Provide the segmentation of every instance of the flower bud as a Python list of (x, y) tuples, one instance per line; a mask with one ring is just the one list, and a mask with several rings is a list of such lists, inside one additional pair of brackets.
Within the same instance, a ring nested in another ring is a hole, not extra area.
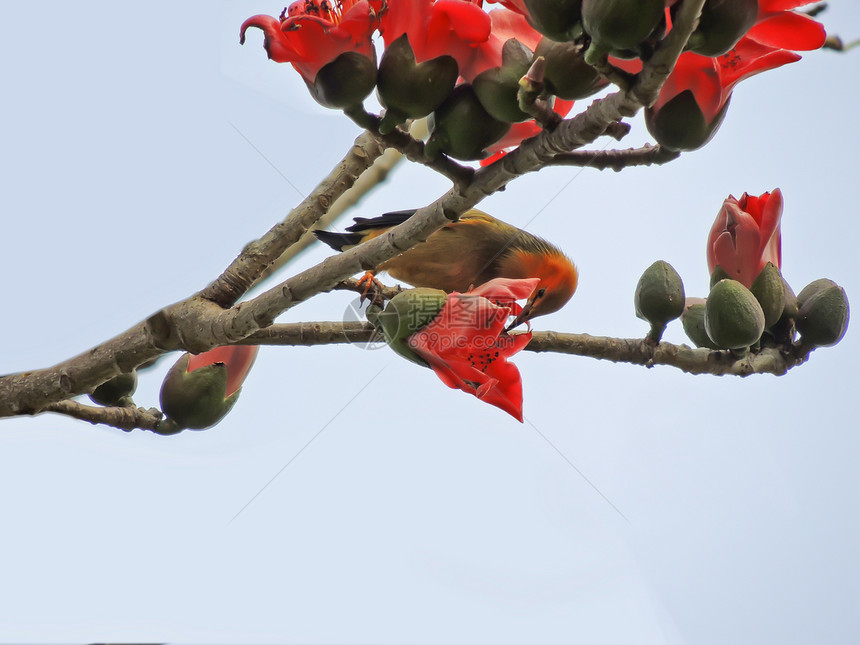
[(582, 19), (584, 28), (592, 40), (585, 55), (587, 63), (595, 64), (604, 56), (609, 53), (622, 58), (631, 58), (637, 56), (642, 43), (661, 27), (665, 25), (665, 0), (582, 0)]
[(511, 126), (507, 123), (501, 122), (490, 116), (483, 107), (469, 84), (462, 84), (455, 88), (441, 106), (429, 116), (428, 123), (431, 133), (424, 149), (429, 157), (435, 157), (443, 153), (460, 160), (472, 160), (481, 159), (487, 156), (485, 149), (504, 135)]
[(684, 287), (681, 277), (669, 263), (661, 260), (654, 263), (643, 273), (637, 285), (634, 300), (636, 316), (655, 325), (664, 326), (669, 322), (679, 317), (684, 312), (685, 300)]
[[(758, 14), (759, 4), (758, 0), (707, 0), (703, 6), (698, 25), (688, 41), (687, 49), (703, 56), (714, 57), (727, 53), (754, 24)], [(673, 9), (680, 6), (676, 4)]]
[(712, 273), (710, 277), (710, 289), (720, 281), (726, 279), (730, 279), (729, 275), (721, 266), (717, 265)]
[(179, 428), (204, 429), (215, 425), (229, 412), (238, 398), (243, 383), (259, 349), (255, 346), (218, 347), (198, 355), (184, 354), (169, 370), (162, 385), (160, 396), (162, 410)]
[(482, 72), (473, 79), (472, 87), (479, 101), (490, 116), (499, 121), (510, 123), (521, 122), (531, 117), (519, 108), (518, 101), (519, 81), (528, 72), (534, 54), (515, 38), (510, 38), (502, 47), (502, 65)]
[(725, 279), (718, 282), (711, 290), (706, 303), (705, 318), (706, 333), (719, 348), (739, 350), (744, 349), (758, 341), (764, 330), (765, 318), (761, 307), (753, 294), (742, 284), (734, 280)]
[(646, 127), (655, 140), (669, 150), (692, 151), (702, 147), (713, 137), (721, 124), (729, 105), (730, 97), (712, 119), (708, 119), (696, 99), (695, 93), (688, 89), (681, 92), (663, 104), (646, 109), (645, 114)]
[(750, 290), (761, 306), (765, 317), (765, 328), (770, 329), (781, 318), (785, 305), (786, 296), (785, 291), (785, 283), (779, 270), (773, 263), (768, 262), (764, 268), (752, 283)]
[(116, 406), (125, 404), (136, 390), (137, 384), (137, 373), (135, 369), (130, 372), (122, 373), (112, 378), (98, 386), (89, 396), (92, 401), (100, 405), (107, 406)]
[(599, 74), (595, 68), (585, 62), (581, 44), (570, 42), (559, 43), (544, 37), (540, 42), (535, 53), (545, 58), (545, 83), (548, 92), (560, 98), (567, 100), (576, 100), (587, 98), (608, 85), (608, 81)]
[(427, 288), (415, 288), (398, 293), (388, 303), (383, 311), (377, 314), (374, 324), (381, 328), (386, 341), (395, 352), (413, 362), (426, 366), (426, 362), (422, 359), (408, 346), (407, 339), (434, 319), (444, 307), (448, 294), (442, 290)]
[(813, 347), (834, 345), (840, 341), (846, 332), (849, 320), (849, 303), (844, 289), (829, 279), (819, 279), (804, 288), (798, 296), (799, 311), (796, 325), (803, 343)]
[(454, 88), (458, 75), (458, 65), (454, 58), (444, 55), (416, 64), (415, 55), (405, 33), (385, 48), (379, 67), (377, 85), (380, 101), (387, 110), (379, 126), (380, 132), (386, 134), (406, 120), (424, 117), (440, 106)]
[(698, 347), (702, 347), (715, 350), (720, 349), (710, 338), (707, 334), (704, 321), (706, 308), (706, 303), (705, 299), (697, 298), (687, 298), (685, 309), (681, 316), (681, 320), (683, 328), (689, 339)]

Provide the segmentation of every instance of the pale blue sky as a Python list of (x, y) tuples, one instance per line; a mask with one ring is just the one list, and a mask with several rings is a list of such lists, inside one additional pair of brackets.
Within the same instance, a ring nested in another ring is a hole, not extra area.
[[(434, 375), (386, 350), (364, 351), (353, 347), (263, 348), (235, 410), (215, 429), (169, 437), (97, 427), (53, 416), (0, 421), (0, 503), (4, 524), (0, 573), (0, 641), (344, 642), (660, 643), (851, 643), (860, 640), (857, 369), (860, 346), (854, 326), (839, 346), (815, 352), (808, 364), (783, 377), (713, 378), (551, 355), (521, 354), (526, 424), (441, 384)], [(6, 3), (0, 11), (8, 33), (0, 43), (4, 84), (0, 185), (4, 226), (0, 250), (6, 297), (0, 321), (0, 373), (43, 367), (78, 353), (205, 285), (249, 242), (290, 210), (318, 181), (346, 151), (359, 130), (344, 117), (315, 106), (292, 68), (267, 61), (257, 33), (239, 48), (237, 27), (252, 13), (279, 14), (281, 5), (236, 0), (217, 3)], [(681, 272), (689, 295), (705, 295), (708, 278), (703, 246), (725, 195), (783, 189), (783, 269), (796, 291), (819, 276), (835, 279), (860, 303), (857, 151), (860, 50), (848, 55), (820, 52), (739, 85), (723, 129), (711, 145), (662, 168), (609, 172), (559, 168), (522, 178), (481, 207), (562, 246), (581, 268), (580, 289), (565, 310), (536, 322), (535, 328), (623, 336), (645, 335), (646, 328), (633, 314), (633, 290), (641, 272), (656, 259), (667, 259)], [(448, 187), (427, 169), (403, 166), (352, 214), (365, 216), (427, 204)], [(282, 320), (339, 320), (352, 298), (335, 292), (293, 308)], [(829, 30), (860, 38), (860, 4), (840, 0), (822, 18)], [(143, 377), (136, 399), (141, 406), (155, 404), (166, 362)], [(309, 267), (331, 252), (317, 244), (290, 268)], [(640, 119), (624, 147), (648, 140)], [(679, 323), (666, 336), (684, 343)]]

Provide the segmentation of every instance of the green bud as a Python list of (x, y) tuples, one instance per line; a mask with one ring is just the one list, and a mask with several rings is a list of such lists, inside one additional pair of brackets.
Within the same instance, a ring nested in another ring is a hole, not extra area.
[(528, 12), (527, 18), (529, 22), (537, 31), (551, 39), (560, 42), (571, 41), (579, 37), (582, 33), (581, 16), (582, 0), (523, 0)]
[(559, 43), (544, 37), (540, 42), (535, 53), (545, 58), (545, 83), (548, 92), (562, 99), (569, 100), (578, 100), (587, 98), (608, 85), (608, 81), (601, 76), (595, 68), (585, 62), (581, 44), (570, 42)]
[(692, 151), (702, 147), (712, 138), (722, 123), (730, 101), (730, 97), (713, 119), (708, 122), (690, 89), (683, 91), (658, 108), (648, 108), (645, 112), (646, 127), (657, 142), (667, 149), (682, 151)]
[(138, 380), (137, 373), (134, 369), (133, 371), (120, 374), (99, 385), (89, 396), (92, 401), (100, 405), (107, 406), (116, 406), (125, 404), (136, 390)]
[(819, 279), (805, 287), (798, 296), (799, 311), (796, 325), (803, 343), (813, 347), (834, 345), (842, 339), (847, 330), (850, 315), (848, 299), (844, 289), (829, 279)]
[(379, 126), (380, 132), (386, 134), (409, 118), (420, 118), (426, 116), (441, 105), (454, 88), (458, 75), (458, 65), (453, 57), (445, 55), (417, 64), (407, 35), (403, 34), (386, 47), (381, 60), (378, 75), (377, 85), (380, 101), (387, 109)]
[(720, 281), (726, 279), (730, 279), (729, 275), (721, 266), (717, 265), (711, 275), (710, 280), (710, 288), (711, 288)]
[(720, 349), (710, 338), (706, 332), (705, 321), (706, 302), (702, 298), (700, 302), (695, 302), (687, 305), (681, 317), (683, 328), (689, 339), (698, 347), (702, 347), (715, 350)]
[(383, 311), (377, 315), (375, 324), (382, 329), (383, 334), (390, 347), (397, 353), (411, 361), (426, 366), (426, 362), (421, 358), (408, 346), (407, 339), (434, 319), (444, 307), (448, 294), (442, 290), (427, 288), (415, 288), (398, 293), (388, 303)]
[(181, 428), (204, 429), (215, 425), (229, 412), (238, 398), (241, 388), (225, 399), (228, 368), (222, 363), (208, 365), (188, 372), (188, 364), (191, 354), (184, 354), (169, 370), (162, 385), (160, 396), (161, 407), (164, 413)]
[(481, 159), (487, 156), (485, 149), (490, 145), (501, 139), (511, 126), (507, 123), (501, 122), (490, 116), (483, 107), (469, 84), (461, 84), (455, 88), (441, 106), (428, 117), (428, 126), (431, 134), (424, 149), (428, 156), (435, 157), (443, 153), (460, 160), (472, 160)]
[(527, 73), (531, 64), (533, 53), (514, 37), (505, 42), (502, 48), (502, 66), (489, 69), (477, 75), (472, 82), (473, 90), (484, 109), (496, 120), (511, 123), (527, 120), (531, 116), (519, 109), (518, 102), (519, 80)]
[(315, 100), (325, 107), (337, 109), (345, 109), (352, 108), (360, 104), (370, 93), (376, 85), (377, 71), (375, 53), (373, 59), (356, 52), (344, 52), (319, 70), (312, 86), (308, 84), (308, 88)]
[(582, 19), (584, 28), (592, 40), (585, 55), (587, 63), (594, 64), (607, 54), (628, 58), (637, 55), (641, 44), (665, 24), (665, 0), (582, 0)]
[(752, 293), (742, 284), (734, 280), (725, 279), (718, 282), (711, 290), (706, 303), (705, 318), (705, 326), (707, 334), (718, 347), (725, 349), (741, 350), (749, 347), (759, 340), (764, 330), (765, 318), (761, 306)]
[[(708, 0), (703, 7), (698, 26), (691, 36), (687, 44), (687, 49), (703, 56), (714, 57), (727, 53), (754, 24), (758, 13), (759, 0)], [(676, 4), (673, 9), (680, 6)]]
[(786, 297), (785, 290), (785, 283), (778, 268), (769, 261), (751, 285), (750, 290), (756, 298), (761, 306), (765, 317), (765, 328), (769, 329), (779, 321), (784, 310)]
[(662, 260), (653, 263), (642, 275), (637, 285), (634, 298), (635, 312), (638, 317), (655, 325), (665, 326), (669, 322), (679, 317), (684, 312), (685, 297), (682, 279), (675, 269), (668, 263)]

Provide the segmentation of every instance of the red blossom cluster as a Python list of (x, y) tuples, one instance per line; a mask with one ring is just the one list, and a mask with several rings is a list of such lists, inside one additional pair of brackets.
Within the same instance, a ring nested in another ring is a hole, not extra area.
[[(249, 27), (261, 28), (270, 60), (291, 63), (301, 75), (316, 100), (328, 107), (342, 109), (351, 115), (364, 111), (362, 103), (375, 87), (386, 112), (377, 126), (385, 134), (408, 119), (430, 116), (431, 128), (428, 155), (444, 154), (461, 159), (483, 159), (511, 148), (542, 130), (518, 99), (519, 82), (539, 56), (545, 60), (542, 80), (546, 90), (539, 99), (563, 117), (571, 110), (574, 100), (586, 98), (609, 84), (600, 72), (610, 63), (629, 73), (637, 73), (664, 39), (683, 0), (490, 0), (505, 5), (488, 11), (480, 0), (297, 0), (276, 17), (264, 15), (251, 16), (241, 27), (242, 43)], [(820, 48), (826, 39), (822, 25), (796, 10), (807, 0), (707, 0), (697, 28), (654, 105), (646, 111), (646, 122), (652, 135), (666, 148), (691, 151), (707, 143), (723, 120), (734, 86), (744, 78), (800, 59), (794, 51)], [(377, 65), (374, 35), (381, 35), (385, 51)]]

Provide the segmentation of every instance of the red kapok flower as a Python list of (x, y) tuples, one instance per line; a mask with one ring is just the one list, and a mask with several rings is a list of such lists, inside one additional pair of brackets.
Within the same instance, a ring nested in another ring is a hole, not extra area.
[(359, 79), (360, 89), (349, 88), (350, 97), (347, 102), (356, 100), (354, 96), (361, 93), (368, 84), (367, 90), (358, 100), (362, 100), (372, 90), (376, 72), (375, 53), (371, 37), (378, 23), (377, 14), (369, 0), (298, 0), (284, 10), (278, 19), (267, 15), (256, 15), (246, 20), (240, 28), (240, 43), (244, 45), (246, 29), (256, 27), (264, 31), (264, 46), (270, 60), (291, 63), (308, 85), (316, 99), (328, 107), (344, 107), (339, 97), (333, 101), (330, 96), (344, 93), (340, 88), (330, 87), (314, 88), (319, 85), (319, 71), (345, 54), (355, 57), (334, 74), (338, 77), (327, 79), (327, 85), (342, 83), (357, 85), (353, 76), (357, 73), (369, 79)]
[(392, 0), (380, 15), (380, 31), (387, 46), (405, 33), (418, 63), (444, 55), (451, 55), (463, 69), (475, 54), (475, 46), (486, 41), (490, 37), (491, 25), (489, 16), (476, 4), (462, 0)]
[(756, 197), (745, 193), (737, 200), (731, 195), (725, 200), (709, 234), (707, 253), (708, 266), (711, 274), (718, 265), (732, 278), (749, 288), (768, 262), (773, 263), (777, 268), (781, 268), (781, 241), (780, 220), (783, 208), (783, 199), (780, 189)]
[[(823, 46), (826, 34), (821, 24), (810, 18), (789, 10), (808, 3), (797, 0), (762, 0), (756, 23), (744, 37), (726, 54), (715, 57), (708, 57), (689, 52), (682, 54), (662, 89), (656, 103), (646, 111), (646, 123), (652, 135), (666, 147), (682, 150), (694, 150), (705, 144), (713, 135), (721, 122), (735, 85), (751, 76), (801, 59), (793, 50), (812, 50)], [(642, 66), (638, 60), (619, 63), (626, 71), (635, 72)]]
[(457, 388), (503, 410), (522, 422), (522, 384), (520, 374), (515, 365), (506, 359), (525, 347), (531, 339), (531, 332), (509, 335), (504, 331), (508, 318), (522, 310), (515, 301), (527, 298), (537, 285), (539, 279), (494, 279), (469, 292), (449, 294), (441, 311), (429, 324), (410, 336), (407, 342), (410, 348), (428, 363), (442, 381), (451, 388)]

